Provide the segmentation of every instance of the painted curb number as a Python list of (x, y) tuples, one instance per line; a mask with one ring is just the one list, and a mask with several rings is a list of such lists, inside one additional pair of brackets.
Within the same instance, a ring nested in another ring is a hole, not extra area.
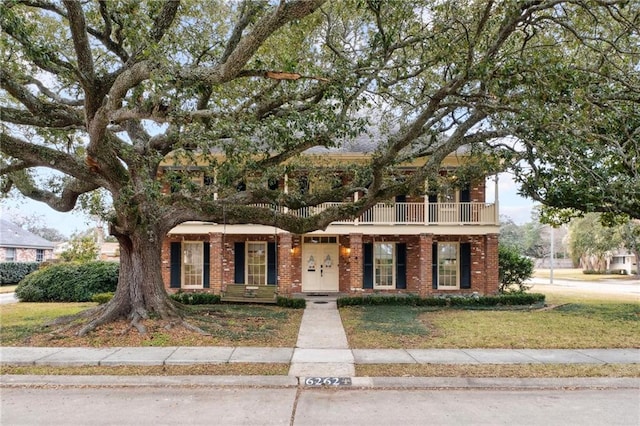
[(309, 386), (350, 386), (352, 383), (351, 378), (347, 377), (309, 377), (305, 379), (304, 385)]

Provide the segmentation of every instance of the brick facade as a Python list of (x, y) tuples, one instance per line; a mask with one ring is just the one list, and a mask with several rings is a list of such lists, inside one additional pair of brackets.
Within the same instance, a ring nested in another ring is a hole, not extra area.
[[(461, 294), (495, 294), (498, 289), (498, 234), (471, 236), (436, 236), (432, 234), (375, 236), (351, 233), (353, 234), (338, 236), (339, 252), (339, 289), (341, 293), (353, 294), (378, 292), (391, 293), (407, 293), (422, 296)], [(280, 294), (289, 295), (302, 292), (302, 236), (284, 233), (277, 236), (273, 235), (224, 235), (220, 233), (191, 235), (171, 235), (163, 241), (162, 273), (166, 288), (172, 292), (178, 289), (170, 289), (170, 242), (193, 241), (201, 241), (210, 243), (209, 275), (210, 279), (210, 287), (199, 290), (218, 294), (225, 289), (228, 284), (234, 283), (235, 259), (235, 243), (260, 241), (277, 243), (277, 283)], [(363, 283), (363, 246), (373, 242), (406, 243), (406, 289), (363, 289)], [(439, 242), (469, 243), (471, 248), (470, 289), (433, 289), (432, 254), (433, 244)]]
[[(37, 253), (38, 249), (28, 248), (13, 248), (15, 255), (14, 260), (10, 260), (6, 257), (9, 256), (8, 247), (0, 247), (0, 262), (12, 261), (13, 262), (37, 262)], [(43, 258), (41, 261), (47, 261), (53, 259), (53, 249), (39, 249), (42, 250)]]

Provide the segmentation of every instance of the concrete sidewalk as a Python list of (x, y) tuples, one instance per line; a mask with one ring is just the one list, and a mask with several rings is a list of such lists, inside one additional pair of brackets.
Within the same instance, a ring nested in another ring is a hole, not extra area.
[(80, 366), (115, 366), (138, 365), (151, 366), (238, 363), (278, 363), (290, 365), (289, 376), (304, 377), (355, 377), (355, 364), (595, 364), (623, 364), (640, 363), (640, 349), (473, 349), (349, 349), (347, 339), (336, 305), (335, 297), (308, 298), (295, 348), (255, 347), (117, 347), (109, 348), (27, 347), (0, 347), (0, 364), (23, 365)]
[[(353, 375), (352, 369), (343, 373), (321, 374), (324, 364), (431, 364), (604, 364), (625, 364), (640, 363), (640, 349), (441, 349), (317, 349), (258, 347), (124, 347), (102, 348), (66, 347), (1, 347), (0, 352), (0, 363), (9, 365), (94, 366), (114, 366), (137, 365), (149, 366), (238, 363), (279, 363), (293, 365), (289, 375), (304, 376)], [(313, 371), (298, 371), (293, 367), (299, 364), (313, 365), (319, 368)]]

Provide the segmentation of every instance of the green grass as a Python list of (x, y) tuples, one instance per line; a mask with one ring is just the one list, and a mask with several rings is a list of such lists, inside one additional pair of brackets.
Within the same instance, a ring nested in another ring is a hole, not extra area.
[[(533, 310), (473, 310), (368, 306), (344, 307), (340, 311), (351, 348), (571, 348), (617, 348), (640, 347), (640, 304), (595, 299), (571, 303), (553, 308)], [(563, 300), (572, 300), (566, 296)]]
[(363, 330), (386, 333), (397, 333), (405, 335), (425, 336), (430, 332), (423, 324), (418, 321), (418, 317), (424, 309), (405, 306), (386, 306), (382, 305), (375, 308), (377, 309), (364, 309), (362, 312), (362, 326)]
[(0, 343), (5, 346), (19, 344), (34, 334), (43, 333), (49, 331), (42, 325), (61, 316), (72, 315), (89, 308), (95, 306), (95, 303), (17, 303), (15, 304), (8, 304), (0, 306)]
[(207, 305), (187, 306), (185, 320), (210, 334), (206, 336), (179, 327), (166, 328), (166, 322), (151, 319), (143, 321), (148, 330), (147, 335), (141, 335), (135, 330), (129, 330), (129, 321), (123, 320), (106, 324), (82, 338), (75, 335), (79, 325), (63, 332), (58, 332), (56, 327), (43, 327), (45, 323), (61, 316), (72, 315), (95, 305), (95, 303), (19, 303), (0, 306), (0, 343), (6, 346), (81, 346), (98, 347), (121, 346), (250, 346), (295, 347), (295, 344), (303, 311), (272, 306), (246, 304), (238, 305)]

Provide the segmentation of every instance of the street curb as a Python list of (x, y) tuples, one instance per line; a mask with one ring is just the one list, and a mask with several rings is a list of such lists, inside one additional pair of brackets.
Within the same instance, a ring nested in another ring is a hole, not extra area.
[(357, 388), (378, 389), (502, 389), (514, 390), (537, 389), (640, 389), (640, 378), (580, 378), (514, 378), (406, 377), (351, 377), (351, 384), (335, 386), (313, 386), (305, 385), (305, 378), (292, 376), (116, 376), (112, 375), (98, 376), (16, 375), (1, 375), (0, 380), (0, 387), (234, 387), (291, 388), (298, 387), (326, 389), (340, 389), (345, 390)]

